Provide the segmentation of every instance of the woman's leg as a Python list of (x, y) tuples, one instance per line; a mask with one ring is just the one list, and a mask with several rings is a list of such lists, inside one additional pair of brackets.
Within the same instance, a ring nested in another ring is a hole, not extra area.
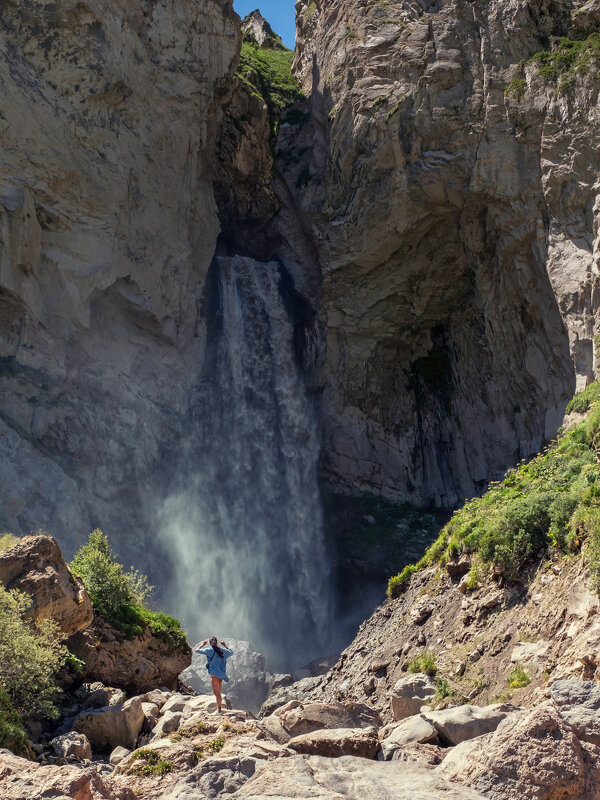
[(211, 676), (212, 682), (212, 689), (216, 699), (218, 711), (221, 711), (222, 701), (222, 697), (221, 692), (223, 680), (215, 676)]

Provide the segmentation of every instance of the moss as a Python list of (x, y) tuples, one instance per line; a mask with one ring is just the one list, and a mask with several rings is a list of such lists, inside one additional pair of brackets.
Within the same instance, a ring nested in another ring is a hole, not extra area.
[(303, 97), (297, 81), (293, 75), (291, 69), (293, 58), (293, 51), (286, 48), (278, 49), (262, 49), (257, 44), (243, 41), (241, 50), (239, 66), (236, 75), (248, 88), (251, 94), (259, 98), (267, 106), (271, 130), (275, 132), (283, 112), (299, 98)]
[(540, 455), (508, 471), (503, 481), (491, 483), (483, 496), (472, 500), (456, 511), (421, 560), (390, 580), (389, 592), (394, 598), (405, 589), (413, 573), (433, 564), (443, 564), (453, 555), (472, 554), (474, 565), (469, 581), (474, 589), (483, 573), (492, 571), (507, 581), (515, 581), (524, 567), (549, 549), (559, 553), (572, 552), (584, 544), (594, 586), (600, 590), (600, 475), (596, 456), (600, 449), (600, 383), (591, 385), (569, 405), (568, 410), (587, 412), (586, 418), (574, 430), (562, 435)]
[(520, 77), (514, 77), (505, 88), (504, 92), (505, 96), (513, 97), (519, 101), (521, 101), (525, 95), (527, 85), (525, 79)]

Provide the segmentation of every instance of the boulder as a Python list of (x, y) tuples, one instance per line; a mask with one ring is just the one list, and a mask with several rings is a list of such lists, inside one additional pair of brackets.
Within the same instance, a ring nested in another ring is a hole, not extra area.
[(177, 731), (183, 719), (183, 715), (181, 712), (167, 711), (162, 715), (152, 731), (152, 739), (157, 739)]
[(81, 581), (72, 576), (64, 560), (58, 544), (53, 538), (44, 535), (26, 536), (12, 547), (0, 552), (0, 582), (8, 589), (16, 589), (26, 593), (32, 598), (32, 605), (28, 613), (35, 620), (53, 619), (58, 625), (65, 638), (84, 629), (91, 623), (93, 615), (91, 601)]
[(116, 766), (122, 762), (132, 752), (129, 749), (119, 746), (111, 752), (109, 760), (111, 765)]
[[(290, 800), (305, 800), (310, 797), (322, 800), (413, 800), (484, 800), (483, 795), (466, 787), (453, 785), (434, 772), (408, 767), (400, 762), (388, 763), (346, 756), (334, 759), (317, 756), (298, 755), (290, 758), (278, 759), (265, 764), (236, 791), (235, 800), (256, 800), (269, 797)], [(173, 800), (184, 800), (182, 795)], [(192, 800), (191, 793), (185, 800)]]
[(587, 769), (582, 745), (551, 703), (546, 703), (531, 710), (514, 712), (500, 723), (494, 732), (460, 744), (450, 752), (436, 771), (443, 778), (470, 787), (495, 800), (514, 800), (518, 798), (537, 800), (563, 800), (584, 797)]
[(87, 760), (92, 758), (92, 750), (89, 739), (84, 734), (71, 732), (56, 737), (50, 741), (50, 745), (58, 757), (65, 758), (73, 757), (80, 761)]
[(159, 689), (154, 689), (154, 690), (147, 692), (140, 696), (140, 700), (144, 703), (151, 703), (156, 705), (161, 710), (171, 695), (167, 692), (164, 692)]
[(72, 730), (86, 735), (89, 740), (94, 751), (104, 752), (111, 751), (118, 745), (130, 749), (134, 749), (145, 719), (141, 701), (137, 696), (121, 705), (111, 706), (96, 710), (82, 712), (76, 718), (72, 726)]
[(305, 678), (287, 686), (281, 686), (273, 690), (261, 707), (259, 714), (260, 717), (266, 717), (273, 713), (278, 709), (293, 700), (300, 700), (320, 683), (320, 676)]
[(394, 686), (391, 697), (392, 711), (394, 718), (399, 721), (419, 713), (422, 706), (430, 701), (435, 693), (435, 686), (432, 680), (425, 674), (418, 673), (407, 675), (399, 679)]
[(410, 744), (418, 744), (435, 743), (438, 739), (437, 730), (434, 725), (427, 721), (423, 716), (419, 715), (407, 718), (396, 725), (392, 729), (381, 742), (381, 748), (383, 760), (393, 760), (395, 753), (400, 749)]
[(467, 704), (438, 711), (428, 711), (423, 713), (423, 718), (436, 728), (440, 740), (443, 744), (453, 746), (465, 741), (487, 734), (495, 730), (502, 721), (515, 710), (513, 706), (502, 704), (480, 707)]
[(38, 800), (38, 798), (54, 798), (58, 800), (66, 800), (70, 797), (74, 800), (137, 800), (132, 790), (119, 784), (111, 778), (101, 776), (95, 768), (81, 768), (81, 766), (43, 766), (16, 756), (6, 750), (0, 750), (0, 797), (4, 800)]
[(600, 745), (600, 686), (596, 683), (590, 681), (570, 680), (558, 680), (553, 683), (550, 690), (551, 698), (563, 719), (572, 726), (576, 735), (580, 740)]
[(145, 720), (143, 727), (143, 732), (147, 733), (151, 731), (156, 725), (160, 716), (160, 711), (157, 705), (153, 703), (142, 702), (142, 708)]
[(376, 730), (373, 726), (369, 728), (353, 728), (321, 729), (292, 738), (286, 746), (298, 753), (310, 755), (317, 755), (335, 758), (343, 756), (356, 756), (370, 759), (374, 758), (379, 748), (379, 743)]
[(293, 700), (290, 704), (278, 710), (276, 715), (283, 728), (292, 738), (321, 729), (354, 728), (362, 728), (377, 727), (382, 724), (378, 712), (363, 704), (334, 702), (328, 703), (313, 702), (304, 704)]
[(183, 712), (186, 705), (190, 700), (190, 696), (179, 693), (175, 693), (163, 705), (161, 711), (162, 714), (166, 714), (172, 712)]
[(82, 707), (84, 709), (97, 709), (112, 705), (118, 705), (123, 703), (126, 699), (125, 694), (122, 690), (108, 687), (103, 687), (92, 690), (85, 700)]

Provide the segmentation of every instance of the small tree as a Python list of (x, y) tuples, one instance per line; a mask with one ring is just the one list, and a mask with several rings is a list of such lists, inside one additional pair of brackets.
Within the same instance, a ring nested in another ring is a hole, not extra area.
[(85, 585), (94, 606), (102, 615), (110, 619), (118, 615), (124, 606), (142, 604), (154, 587), (149, 586), (146, 577), (132, 568), (129, 572), (125, 573), (121, 564), (116, 561), (107, 538), (100, 529), (96, 529), (90, 535), (87, 543), (80, 548), (69, 566), (73, 574), (81, 578)]

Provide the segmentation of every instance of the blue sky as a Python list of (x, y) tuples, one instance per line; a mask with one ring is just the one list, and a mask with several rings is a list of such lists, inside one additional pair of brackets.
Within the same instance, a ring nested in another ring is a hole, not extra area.
[(234, 9), (242, 18), (252, 11), (258, 8), (271, 25), (271, 26), (282, 38), (285, 45), (291, 49), (294, 49), (295, 33), (295, 21), (294, 0), (234, 0)]

